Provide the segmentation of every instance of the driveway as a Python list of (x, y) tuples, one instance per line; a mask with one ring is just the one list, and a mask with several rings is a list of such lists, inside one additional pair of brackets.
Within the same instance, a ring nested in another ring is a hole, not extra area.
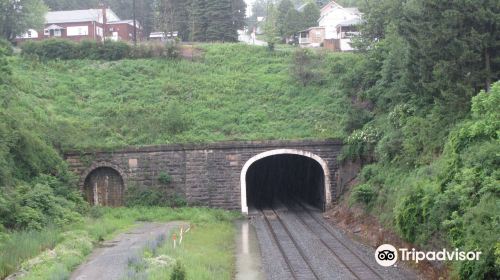
[(88, 257), (87, 261), (78, 267), (72, 274), (70, 279), (77, 280), (108, 280), (121, 279), (125, 277), (128, 269), (128, 259), (133, 256), (137, 256), (148, 243), (155, 240), (159, 236), (163, 234), (169, 236), (170, 231), (186, 223), (180, 222), (171, 222), (169, 223), (142, 223), (137, 227), (130, 231), (119, 235), (114, 239), (105, 242)]

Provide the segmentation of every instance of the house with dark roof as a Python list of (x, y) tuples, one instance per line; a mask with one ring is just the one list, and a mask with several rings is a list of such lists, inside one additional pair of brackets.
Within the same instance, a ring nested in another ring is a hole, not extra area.
[[(30, 40), (42, 40), (50, 38), (55, 38), (68, 39), (73, 41), (90, 40), (101, 41), (108, 39), (118, 41), (132, 41), (134, 32), (134, 20), (122, 20), (109, 8), (103, 7), (98, 9), (77, 10), (63, 11), (50, 11), (45, 16), (45, 25), (43, 30), (29, 29), (23, 34), (15, 38), (19, 42)], [(138, 41), (142, 39), (142, 28), (137, 20), (135, 26)]]

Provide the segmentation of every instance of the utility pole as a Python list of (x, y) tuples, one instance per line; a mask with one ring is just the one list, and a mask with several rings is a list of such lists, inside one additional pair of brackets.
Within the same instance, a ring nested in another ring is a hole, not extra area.
[(138, 45), (137, 44), (137, 34), (136, 17), (136, 0), (133, 0), (133, 36), (134, 46)]

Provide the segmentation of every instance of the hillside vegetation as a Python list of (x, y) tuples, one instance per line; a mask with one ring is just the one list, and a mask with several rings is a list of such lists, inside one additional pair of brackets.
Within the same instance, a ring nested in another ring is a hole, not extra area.
[[(329, 138), (344, 136), (345, 116), (349, 109), (349, 100), (336, 87), (336, 81), (331, 76), (325, 77), (321, 85), (302, 86), (289, 76), (289, 67), (292, 57), (291, 52), (279, 52), (271, 54), (264, 48), (257, 49), (242, 45), (205, 45), (203, 59), (199, 62), (154, 59), (124, 60), (108, 62), (87, 60), (48, 61), (43, 63), (35, 60), (12, 59), (12, 71), (21, 104), (30, 110), (22, 114), (31, 114), (41, 122), (28, 124), (43, 131), (57, 147), (66, 148), (113, 147), (128, 145), (136, 145), (233, 140)], [(329, 55), (328, 59), (334, 60), (336, 55)]]
[(345, 64), (344, 69), (351, 69), (353, 74), (345, 79), (342, 87), (351, 97), (373, 104), (369, 111), (372, 115), (362, 126), (352, 131), (346, 140), (350, 145), (344, 151), (345, 158), (359, 158), (370, 164), (364, 167), (360, 176), (361, 184), (355, 187), (350, 200), (362, 204), (367, 211), (378, 218), (387, 227), (395, 230), (403, 239), (427, 250), (435, 250), (446, 247), (467, 251), (482, 251), (481, 260), (472, 262), (452, 262), (451, 278), (466, 279), (498, 279), (500, 275), (500, 114), (500, 83), (492, 84), (500, 79), (500, 25), (500, 5), (498, 1), (448, 1), (430, 0), (408, 1), (383, 0), (374, 5), (368, 0), (365, 6), (365, 24), (361, 27), (362, 35), (356, 42), (363, 56), (357, 63)]

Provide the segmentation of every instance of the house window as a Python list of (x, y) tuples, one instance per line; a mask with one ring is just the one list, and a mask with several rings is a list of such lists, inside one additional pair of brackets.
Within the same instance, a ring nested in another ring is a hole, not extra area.
[(50, 33), (51, 32), (47, 29), (44, 30), (44, 35), (49, 35)]
[(113, 32), (111, 31), (114, 31), (114, 28), (112, 27), (110, 27), (109, 30), (109, 31)]
[(88, 35), (88, 26), (73, 26), (71, 27), (67, 27), (67, 36), (84, 36)]
[(59, 29), (55, 29), (54, 32), (54, 36), (59, 37), (62, 35), (61, 30)]
[(30, 31), (27, 32), (28, 38), (31, 38), (32, 36), (32, 32)]

